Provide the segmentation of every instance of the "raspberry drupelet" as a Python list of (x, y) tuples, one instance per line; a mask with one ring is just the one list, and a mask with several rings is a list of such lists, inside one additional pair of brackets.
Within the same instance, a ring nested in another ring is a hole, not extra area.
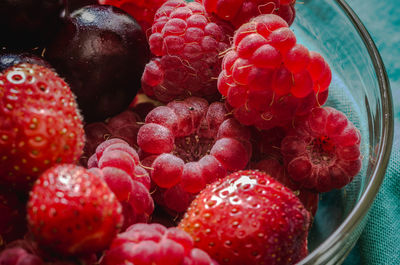
[(290, 25), (292, 24), (295, 18), (295, 7), (296, 0), (236, 0), (232, 1), (218, 0), (195, 0), (198, 2), (202, 2), (207, 12), (213, 14), (222, 19), (230, 22), (235, 28), (239, 28), (243, 24), (247, 23), (252, 18), (262, 14), (275, 14), (281, 17)]
[(342, 112), (330, 107), (314, 108), (310, 114), (295, 120), (293, 127), (286, 137), (282, 140), (281, 147), (281, 151), (284, 158), (288, 174), (294, 181), (306, 188), (313, 189), (319, 192), (325, 192), (343, 187), (352, 181), (355, 175), (357, 175), (361, 168), (362, 158), (360, 148), (361, 136), (359, 131), (347, 118)]
[(296, 44), (296, 38), (293, 32), (288, 28), (288, 24), (277, 15), (270, 14), (256, 17), (248, 23), (241, 26), (235, 33), (231, 50), (223, 57), (222, 69), (218, 81), (218, 88), (221, 94), (226, 97), (227, 103), (232, 106), (234, 115), (243, 125), (253, 125), (260, 129), (266, 130), (278, 126), (286, 126), (290, 124), (295, 116), (306, 115), (313, 107), (323, 105), (328, 97), (328, 88), (331, 81), (331, 71), (329, 66), (320, 54), (310, 51), (301, 44)]
[(251, 141), (253, 145), (253, 153), (248, 168), (251, 169), (256, 169), (266, 173), (293, 191), (294, 193), (300, 200), (308, 211), (309, 211), (314, 217), (318, 208), (319, 196), (318, 192), (303, 187), (298, 183), (294, 181), (289, 177), (284, 164), (283, 157), (280, 150), (282, 140), (285, 138), (287, 129), (276, 127), (272, 129), (259, 131), (259, 130), (253, 128)]
[(131, 147), (128, 143), (118, 138), (114, 138), (105, 141), (98, 146), (94, 155), (89, 159), (88, 168), (102, 177), (113, 192), (118, 200), (121, 204), (124, 218), (124, 222), (122, 227), (122, 231), (133, 224), (141, 222), (148, 222), (154, 210), (154, 203), (149, 191), (151, 182), (150, 177), (146, 170), (139, 165), (139, 157), (135, 149)]
[(149, 38), (149, 42), (151, 51), (155, 56), (146, 66), (142, 78), (142, 87), (145, 94), (162, 102), (168, 102), (175, 99), (181, 99), (193, 96), (205, 97), (210, 101), (219, 97), (216, 87), (218, 75), (221, 69), (221, 58), (219, 58), (219, 53), (229, 48), (229, 37), (226, 32), (229, 27), (212, 21), (211, 17), (207, 15), (202, 5), (198, 3), (194, 2), (187, 3), (182, 0), (169, 0), (155, 13), (154, 23), (152, 27), (152, 33)]
[(175, 212), (184, 212), (193, 197), (209, 183), (225, 176), (227, 172), (231, 172), (245, 168), (251, 156), (250, 132), (248, 128), (241, 125), (234, 119), (229, 117), (223, 103), (215, 102), (209, 105), (205, 99), (192, 97), (182, 101), (172, 101), (165, 106), (157, 107), (146, 116), (146, 124), (141, 127), (138, 134), (138, 145), (148, 156), (140, 161), (150, 167), (152, 181), (157, 185), (157, 191), (162, 194), (155, 194), (156, 202)]
[(195, 265), (218, 265), (218, 263), (211, 259), (207, 253), (200, 249), (194, 247), (194, 241), (188, 233), (176, 228), (167, 228), (160, 224), (135, 224), (127, 229), (127, 231), (118, 235), (112, 243), (110, 248), (101, 259), (100, 265), (115, 265), (130, 264), (151, 265), (155, 264), (164, 265), (187, 265), (191, 264)]

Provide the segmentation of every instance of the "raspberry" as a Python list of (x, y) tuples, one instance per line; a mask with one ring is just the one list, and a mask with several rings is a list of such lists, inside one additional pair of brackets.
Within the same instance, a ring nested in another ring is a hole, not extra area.
[(152, 33), (149, 38), (151, 52), (157, 57), (152, 59), (146, 66), (142, 78), (142, 88), (146, 95), (153, 97), (163, 102), (167, 102), (177, 99), (182, 99), (191, 96), (205, 97), (211, 101), (219, 97), (216, 87), (216, 82), (220, 69), (221, 60), (218, 55), (229, 47), (229, 40), (226, 27), (216, 22), (212, 22), (210, 17), (206, 13), (202, 5), (194, 2), (188, 3), (182, 0), (169, 0), (157, 11), (152, 28)]
[(202, 2), (207, 12), (215, 15), (221, 19), (229, 21), (235, 28), (239, 28), (243, 24), (248, 22), (252, 18), (262, 14), (275, 14), (281, 16), (290, 26), (293, 22), (295, 17), (295, 10), (294, 8), (296, 0), (244, 0), (227, 1), (221, 0), (195, 0), (198, 2)]
[(0, 254), (0, 264), (5, 265), (43, 265), (44, 263), (39, 257), (28, 252), (24, 249), (20, 247), (12, 247), (14, 248), (10, 248), (3, 250)]
[[(98, 145), (108, 139), (118, 138), (122, 139), (130, 145), (133, 146), (137, 146), (136, 140), (138, 131), (140, 127), (141, 119), (137, 113), (131, 110), (127, 110), (115, 116), (108, 119), (104, 122), (97, 122), (88, 124), (84, 127), (86, 139), (84, 150), (84, 154), (80, 157), (80, 163), (84, 166), (89, 165), (88, 160), (94, 153)], [(94, 162), (93, 160), (90, 162)]]
[(292, 180), (288, 175), (280, 161), (276, 159), (272, 158), (268, 158), (261, 160), (250, 168), (253, 169), (257, 169), (266, 173), (290, 189), (300, 200), (303, 204), (306, 209), (314, 216), (315, 216), (318, 208), (319, 196), (318, 192), (311, 190), (305, 188), (300, 185)]
[(296, 119), (293, 127), (286, 137), (282, 140), (281, 151), (284, 158), (288, 174), (293, 180), (305, 188), (314, 189), (320, 192), (325, 192), (335, 189), (341, 188), (352, 181), (353, 177), (358, 174), (361, 168), (361, 159), (360, 146), (361, 136), (359, 131), (347, 118), (342, 112), (330, 107), (314, 108), (309, 115)]
[(5, 265), (75, 265), (80, 264), (93, 265), (98, 264), (96, 255), (94, 254), (86, 255), (78, 257), (60, 257), (60, 255), (53, 252), (51, 254), (48, 250), (40, 248), (41, 246), (37, 243), (28, 237), (27, 238), (16, 240), (6, 245), (4, 249), (0, 252), (0, 264)]
[(149, 192), (150, 186), (150, 177), (146, 170), (139, 165), (139, 157), (136, 151), (124, 141), (118, 138), (114, 138), (103, 142), (97, 147), (95, 155), (89, 161), (95, 160), (95, 162), (91, 162), (91, 166), (98, 167), (103, 178), (109, 187), (114, 193), (121, 204), (123, 209), (124, 222), (122, 228), (122, 230), (135, 223), (148, 221), (154, 209), (154, 202)]
[(162, 264), (175, 265), (182, 264), (214, 265), (218, 264), (210, 258), (207, 253), (194, 247), (193, 239), (185, 232), (176, 228), (167, 228), (159, 224), (135, 224), (127, 229), (126, 232), (119, 234), (114, 240), (110, 248), (105, 254), (100, 264), (103, 265), (128, 264), (138, 264), (143, 265)]
[(253, 151), (251, 164), (249, 166), (250, 169), (256, 169), (266, 173), (293, 191), (303, 204), (308, 211), (314, 216), (315, 216), (318, 207), (319, 197), (317, 192), (307, 189), (295, 182), (289, 177), (283, 165), (283, 158), (280, 149), (281, 143), (286, 134), (286, 130), (280, 127), (276, 127), (269, 130), (260, 131), (253, 129), (252, 133)]
[(278, 126), (286, 126), (290, 124), (295, 116), (305, 115), (314, 107), (324, 104), (328, 95), (328, 89), (331, 79), (331, 73), (330, 68), (321, 55), (315, 52), (310, 52), (302, 44), (296, 44), (296, 37), (283, 19), (276, 15), (270, 14), (256, 17), (248, 23), (241, 26), (235, 33), (232, 48), (223, 58), (222, 69), (218, 81), (218, 88), (221, 94), (226, 97), (233, 110), (234, 115), (243, 125), (253, 125), (260, 129), (266, 130)]
[(157, 10), (166, 0), (145, 0), (147, 1), (139, 0), (99, 0), (99, 4), (108, 5), (112, 5), (120, 8), (129, 14), (138, 21), (144, 32), (146, 32), (151, 26), (153, 22), (154, 16)]
[[(141, 127), (138, 134), (138, 144), (146, 153), (157, 156), (148, 161), (142, 163), (151, 164), (150, 169), (151, 177), (157, 188), (155, 197), (157, 202), (176, 212), (183, 212), (191, 201), (194, 195), (204, 188), (206, 184), (225, 176), (227, 172), (243, 169), (249, 161), (251, 154), (250, 131), (232, 118), (228, 118), (223, 103), (215, 102), (209, 105), (205, 99), (192, 97), (182, 101), (173, 101), (164, 106), (153, 109), (146, 118), (146, 124)], [(168, 141), (163, 138), (166, 134)]]

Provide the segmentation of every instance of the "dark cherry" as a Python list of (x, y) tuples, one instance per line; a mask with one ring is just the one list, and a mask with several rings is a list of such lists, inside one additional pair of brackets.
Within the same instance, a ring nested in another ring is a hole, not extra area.
[(61, 20), (60, 16), (64, 5), (63, 0), (0, 0), (0, 46), (16, 50), (28, 50), (40, 46), (45, 45), (51, 38), (58, 29), (61, 24)]
[(65, 0), (65, 4), (67, 13), (73, 12), (75, 10), (79, 8), (83, 7), (87, 5), (96, 4), (98, 4), (98, 1), (96, 0)]
[(55, 68), (60, 76), (64, 77), (77, 97), (77, 101), (86, 122), (102, 121), (108, 117), (116, 115), (126, 109), (132, 101), (140, 87), (140, 80), (145, 65), (149, 59), (150, 53), (145, 35), (137, 22), (125, 12), (113, 6), (88, 5), (73, 12), (66, 20), (65, 24), (55, 39), (46, 50), (45, 57)]
[(6, 52), (2, 52), (4, 53), (0, 53), (0, 72), (1, 72), (10, 67), (21, 63), (26, 63), (35, 64), (47, 67), (48, 68), (52, 68), (50, 64), (42, 58), (33, 54), (29, 53), (20, 53)]

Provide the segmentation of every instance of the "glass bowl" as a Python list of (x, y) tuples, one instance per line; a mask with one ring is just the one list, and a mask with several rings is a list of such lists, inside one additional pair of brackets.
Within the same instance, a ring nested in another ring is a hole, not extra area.
[(344, 0), (304, 0), (296, 3), (296, 18), (292, 28), (298, 38), (298, 42), (305, 45), (311, 50), (320, 52), (329, 63), (333, 72), (333, 76), (327, 105), (335, 107), (345, 113), (360, 130), (362, 135), (362, 142), (363, 166), (361, 171), (352, 182), (343, 189), (321, 194), (319, 206), (309, 237), (309, 248), (310, 254), (298, 264), (340, 264), (354, 246), (366, 223), (369, 209), (382, 183), (390, 156), (393, 137), (393, 110), (391, 93), (387, 76), (382, 60), (372, 39), (358, 17)]

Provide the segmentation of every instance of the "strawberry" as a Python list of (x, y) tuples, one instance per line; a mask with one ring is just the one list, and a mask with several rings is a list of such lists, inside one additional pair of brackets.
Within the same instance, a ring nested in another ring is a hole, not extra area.
[(56, 73), (49, 69), (41, 66), (29, 64), (19, 64), (6, 70), (0, 74), (0, 181), (13, 185), (20, 189), (27, 188), (42, 172), (56, 163), (73, 163), (81, 156), (84, 144), (84, 134), (81, 116), (78, 111), (74, 96), (69, 87)]
[(27, 207), (27, 213), (28, 225), (36, 241), (43, 247), (63, 255), (80, 255), (93, 253), (107, 248), (122, 226), (122, 207), (103, 179), (84, 168), (75, 165), (64, 164), (54, 166), (43, 173), (36, 181), (31, 192)]
[(195, 242), (195, 246), (207, 252), (210, 256), (221, 264), (237, 265), (274, 264), (295, 264), (307, 255), (307, 236), (310, 224), (310, 215), (296, 196), (286, 187), (266, 174), (259, 171), (248, 170), (236, 172), (223, 179), (214, 183), (203, 190), (193, 202), (178, 227), (191, 234)]

